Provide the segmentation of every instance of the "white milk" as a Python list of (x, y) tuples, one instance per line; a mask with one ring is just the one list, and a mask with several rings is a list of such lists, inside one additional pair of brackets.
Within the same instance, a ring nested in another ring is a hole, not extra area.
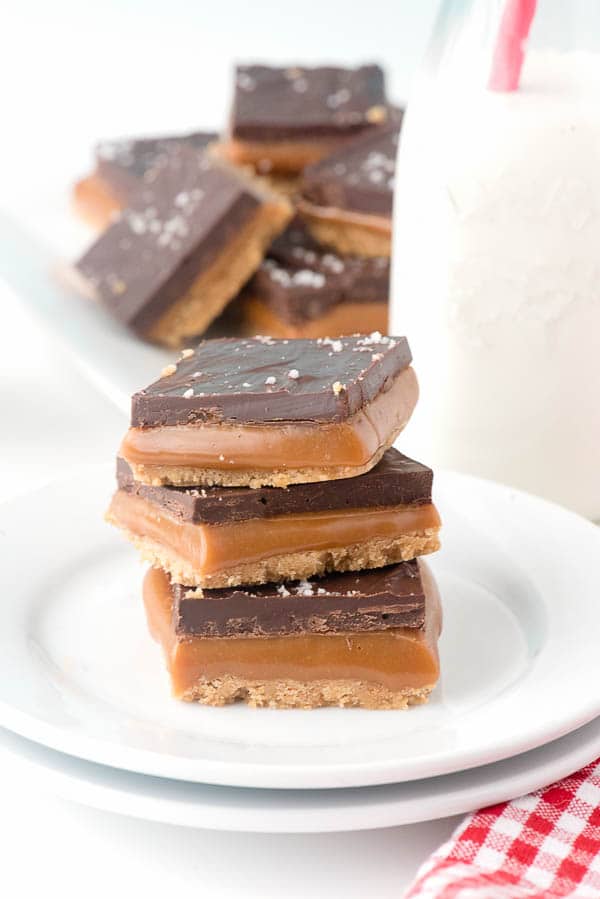
[(519, 92), (499, 95), (471, 85), (464, 69), (422, 83), (411, 103), (403, 131), (397, 170), (391, 332), (408, 335), (421, 385), (421, 399), (401, 447), (430, 465), (454, 468), (510, 483), (563, 503), (590, 517), (600, 518), (600, 54), (531, 51), (526, 60)]

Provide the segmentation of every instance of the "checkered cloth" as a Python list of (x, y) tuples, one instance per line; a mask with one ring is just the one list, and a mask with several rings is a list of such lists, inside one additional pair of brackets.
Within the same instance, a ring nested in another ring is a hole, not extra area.
[(553, 899), (557, 897), (572, 899), (600, 899), (600, 758), (580, 771), (550, 786), (521, 798), (484, 809), (471, 815), (461, 824), (448, 842), (438, 849), (420, 870), (415, 881), (405, 895), (405, 899)]

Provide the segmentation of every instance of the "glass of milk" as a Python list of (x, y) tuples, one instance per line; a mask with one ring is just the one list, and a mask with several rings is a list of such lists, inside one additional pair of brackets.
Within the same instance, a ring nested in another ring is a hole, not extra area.
[(499, 92), (489, 89), (489, 72), (503, 4), (500, 0), (445, 0), (430, 49), (409, 105), (399, 151), (395, 205), (391, 332), (408, 335), (421, 385), (421, 398), (402, 447), (425, 462), (499, 480), (555, 500), (593, 518), (600, 518), (600, 0), (538, 0), (517, 91)]

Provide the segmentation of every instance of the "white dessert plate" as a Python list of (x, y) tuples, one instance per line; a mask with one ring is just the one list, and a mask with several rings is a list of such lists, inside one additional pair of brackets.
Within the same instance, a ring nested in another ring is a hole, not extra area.
[(600, 614), (600, 530), (576, 515), (526, 494), (467, 476), (439, 474), (435, 491), (444, 521), (444, 549), (431, 561), (440, 583), (446, 620), (440, 645), (443, 676), (428, 705), (402, 712), (326, 709), (310, 711), (253, 710), (243, 705), (212, 709), (172, 700), (160, 652), (147, 633), (140, 596), (142, 572), (133, 550), (101, 519), (113, 482), (112, 466), (90, 467), (0, 507), (3, 602), (3, 624), (0, 634), (0, 725), (57, 750), (117, 768), (189, 781), (247, 787), (300, 788), (354, 787), (424, 778), (487, 764), (542, 745), (590, 721), (600, 713)]
[(562, 778), (600, 756), (600, 717), (576, 731), (544, 746), (499, 762), (458, 773), (404, 783), (333, 790), (266, 790), (216, 786), (147, 776), (92, 763), (54, 751), (0, 728), (0, 763), (5, 774), (67, 799), (102, 810), (163, 823), (215, 830), (280, 833), (320, 833), (334, 831), (366, 830), (415, 823), (463, 813), (525, 794)]

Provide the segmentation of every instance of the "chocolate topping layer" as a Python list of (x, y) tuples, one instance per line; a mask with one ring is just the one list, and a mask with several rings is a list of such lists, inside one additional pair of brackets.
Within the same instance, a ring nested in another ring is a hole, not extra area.
[(142, 334), (178, 299), (213, 261), (237, 232), (255, 213), (263, 200), (262, 195), (232, 169), (210, 161), (207, 157), (179, 144), (168, 153), (159, 157), (153, 172), (155, 177), (151, 184), (144, 183), (124, 212), (98, 239), (79, 261), (77, 267), (92, 289), (116, 316)]
[(330, 510), (386, 507), (427, 504), (431, 502), (433, 474), (429, 468), (405, 456), (391, 447), (374, 468), (359, 477), (290, 486), (286, 488), (264, 487), (255, 489), (228, 487), (193, 488), (145, 485), (134, 480), (130, 467), (124, 459), (117, 459), (117, 480), (119, 489), (152, 502), (173, 517), (194, 523), (224, 524), (251, 519), (261, 519), (288, 514), (318, 512)]
[(306, 632), (327, 633), (377, 631), (400, 627), (423, 628), (425, 620), (425, 596), (417, 561), (413, 560), (371, 571), (332, 574), (323, 578), (292, 582), (281, 585), (267, 584), (254, 587), (204, 590), (200, 596), (183, 585), (172, 585), (174, 626), (178, 637), (198, 635), (232, 637), (298, 634)]
[(203, 423), (274, 423), (339, 422), (347, 419), (391, 386), (396, 376), (410, 364), (411, 354), (406, 337), (390, 338), (376, 333), (370, 336), (354, 336), (331, 340), (326, 338), (285, 340), (260, 337), (249, 339), (226, 338), (202, 341), (195, 350), (180, 361), (175, 370), (132, 396), (131, 427), (154, 427)]
[(307, 321), (320, 317), (335, 305), (345, 302), (362, 303), (386, 303), (389, 297), (389, 259), (382, 257), (341, 256), (329, 250), (311, 238), (305, 227), (296, 221), (274, 242), (269, 251), (269, 255), (249, 282), (244, 292), (247, 296), (256, 297), (276, 313), (279, 318), (291, 323)]
[(232, 111), (231, 132), (234, 138), (259, 141), (340, 136), (356, 133), (380, 123), (387, 117), (384, 76), (380, 66), (369, 65), (353, 69), (326, 67), (310, 68), (300, 67), (276, 68), (259, 65), (237, 66), (235, 92)]
[(343, 148), (305, 169), (300, 189), (303, 198), (314, 205), (334, 208), (391, 218), (396, 157), (399, 133), (399, 127), (389, 127), (357, 138)]
[(96, 169), (101, 178), (106, 181), (123, 204), (128, 205), (132, 195), (140, 188), (140, 182), (152, 183), (155, 168), (159, 159), (182, 143), (198, 153), (202, 152), (208, 144), (216, 140), (219, 136), (214, 132), (198, 132), (184, 135), (135, 139), (122, 139), (100, 142), (96, 147)]

